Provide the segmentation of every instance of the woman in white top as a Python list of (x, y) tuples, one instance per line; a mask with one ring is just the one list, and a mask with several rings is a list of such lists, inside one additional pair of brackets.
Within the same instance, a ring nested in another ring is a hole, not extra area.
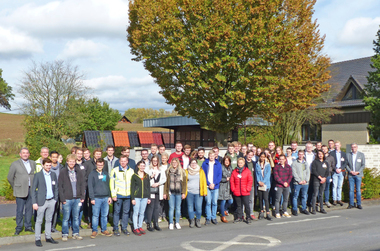
[(286, 163), (290, 166), (292, 165), (293, 161), (292, 154), (292, 150), (291, 148), (287, 148), (286, 151)]
[[(168, 210), (168, 205), (167, 200), (163, 200), (163, 186), (159, 186), (162, 188), (159, 191), (160, 195), (159, 193), (160, 199), (159, 200), (160, 204), (159, 215), (160, 219), (157, 221), (161, 222), (162, 221), (161, 218), (164, 219)], [(169, 155), (165, 152), (164, 151), (161, 155), (161, 164), (159, 168), (161, 171), (165, 173), (169, 165), (168, 164)]]

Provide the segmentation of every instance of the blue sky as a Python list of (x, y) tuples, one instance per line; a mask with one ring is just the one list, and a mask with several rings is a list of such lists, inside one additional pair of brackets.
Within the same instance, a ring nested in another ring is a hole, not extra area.
[[(133, 107), (140, 107), (171, 110), (173, 108), (166, 104), (164, 99), (159, 93), (159, 88), (143, 67), (142, 63), (132, 61), (132, 57), (126, 38), (126, 29), (128, 22), (128, 0), (59, 0), (55, 1), (39, 0), (32, 1), (22, 0), (0, 0), (0, 66), (3, 70), (3, 77), (14, 89), (16, 97), (12, 104), (13, 112), (18, 112), (18, 106), (24, 101), (18, 96), (17, 89), (23, 73), (31, 64), (31, 60), (38, 61), (52, 61), (58, 59), (67, 60), (76, 65), (84, 72), (87, 85), (93, 88), (93, 95), (98, 96), (100, 100), (108, 102), (114, 108), (122, 112)], [(372, 44), (380, 24), (380, 0), (317, 0), (314, 17), (319, 24), (320, 32), (326, 35), (324, 52), (335, 62), (369, 56), (373, 55)], [(0, 108), (0, 113), (6, 110)]]

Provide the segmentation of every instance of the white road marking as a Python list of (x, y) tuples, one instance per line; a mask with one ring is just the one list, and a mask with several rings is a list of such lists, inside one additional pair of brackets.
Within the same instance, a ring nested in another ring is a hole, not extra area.
[[(221, 244), (218, 247), (210, 251), (221, 251), (235, 245), (246, 246), (263, 246), (272, 247), (280, 244), (282, 242), (281, 241), (272, 237), (267, 236), (249, 235), (238, 235), (238, 236), (226, 242), (216, 241), (191, 241), (185, 242), (181, 244), (181, 247), (187, 250), (194, 251), (204, 251), (206, 250), (196, 248), (192, 246), (192, 243), (215, 244)], [(245, 242), (238, 242), (241, 240), (248, 237), (250, 237), (263, 239), (269, 241), (269, 243), (265, 243)]]
[(329, 217), (313, 218), (315, 219), (311, 218), (302, 220), (294, 221), (288, 221), (284, 222), (272, 223), (266, 224), (269, 225), (279, 225), (290, 224), (304, 222), (312, 221), (323, 220), (335, 218), (338, 218), (342, 216), (331, 216)]
[(67, 250), (78, 249), (87, 248), (94, 247), (97, 245), (93, 244), (89, 244), (91, 245), (81, 246), (71, 247), (65, 248), (49, 249), (45, 251), (54, 251)]

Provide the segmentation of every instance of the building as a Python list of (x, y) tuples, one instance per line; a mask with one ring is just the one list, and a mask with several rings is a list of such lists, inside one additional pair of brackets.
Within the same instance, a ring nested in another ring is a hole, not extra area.
[(117, 122), (121, 123), (131, 123), (131, 121), (125, 116), (124, 116), (121, 118), (122, 119)]
[(369, 133), (367, 129), (370, 119), (370, 113), (364, 110), (365, 105), (363, 101), (364, 88), (367, 83), (368, 72), (373, 70), (370, 65), (371, 63), (371, 57), (367, 57), (357, 59), (334, 63), (329, 67), (331, 78), (328, 82), (331, 86), (332, 90), (334, 94), (323, 104), (319, 105), (320, 108), (331, 107), (340, 109), (343, 113), (339, 115), (334, 116), (328, 124), (317, 125), (313, 126), (307, 125), (303, 125), (302, 130), (302, 140), (321, 141), (326, 144), (329, 139), (340, 140), (343, 146), (355, 142), (358, 144), (365, 144), (369, 142)]

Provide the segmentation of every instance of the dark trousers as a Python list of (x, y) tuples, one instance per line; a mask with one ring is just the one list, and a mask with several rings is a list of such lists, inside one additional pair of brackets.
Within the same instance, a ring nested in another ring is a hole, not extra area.
[(114, 209), (113, 218), (113, 229), (114, 231), (118, 231), (119, 227), (119, 222), (120, 216), (122, 220), (121, 223), (121, 227), (122, 231), (127, 229), (130, 213), (130, 208), (131, 202), (130, 198), (118, 198), (116, 202), (114, 202), (113, 207), (114, 205), (113, 211)]
[(317, 197), (319, 198), (320, 208), (321, 211), (323, 208), (323, 195), (325, 188), (326, 182), (322, 184), (318, 181), (314, 181), (313, 184), (314, 192), (313, 196), (312, 205), (313, 210), (315, 210), (316, 206), (316, 203)]
[(236, 217), (237, 219), (241, 219), (243, 216), (243, 204), (245, 209), (246, 218), (250, 217), (249, 199), (250, 196), (249, 195), (247, 196), (234, 196), (234, 199), (236, 203), (237, 208), (236, 209)]
[(59, 198), (57, 202), (56, 202), (52, 218), (52, 228), (56, 228), (57, 222), (60, 217), (60, 201)]
[(268, 189), (265, 191), (258, 190), (258, 194), (259, 200), (260, 210), (263, 211), (264, 209), (263, 201), (265, 202), (265, 206), (266, 212), (270, 212), (269, 209), (269, 201), (268, 197), (269, 193), (269, 189)]
[(282, 207), (283, 213), (287, 212), (288, 200), (290, 191), (290, 187), (283, 188), (281, 187), (275, 187), (276, 191), (275, 208), (276, 215), (277, 214), (279, 214), (280, 206), (281, 196), (283, 196), (283, 200)]
[(157, 194), (155, 194), (155, 198), (153, 200), (151, 197), (151, 203), (147, 205), (147, 207), (146, 212), (147, 210), (146, 220), (147, 224), (150, 224), (153, 218), (153, 223), (156, 224), (158, 223), (158, 219), (160, 208), (160, 204), (159, 195)]
[[(27, 197), (22, 198), (20, 197), (16, 197), (16, 208), (17, 206), (16, 213), (16, 222), (17, 226), (15, 227), (16, 231), (21, 232), (24, 224), (26, 230), (27, 229), (31, 229), (32, 227), (31, 219), (33, 214), (32, 201), (30, 193), (29, 193)], [(25, 210), (25, 221), (23, 224), (24, 208)]]
[(307, 204), (308, 206), (312, 206), (312, 202), (314, 190), (314, 182), (311, 177), (311, 182), (309, 182), (308, 195), (307, 200)]

